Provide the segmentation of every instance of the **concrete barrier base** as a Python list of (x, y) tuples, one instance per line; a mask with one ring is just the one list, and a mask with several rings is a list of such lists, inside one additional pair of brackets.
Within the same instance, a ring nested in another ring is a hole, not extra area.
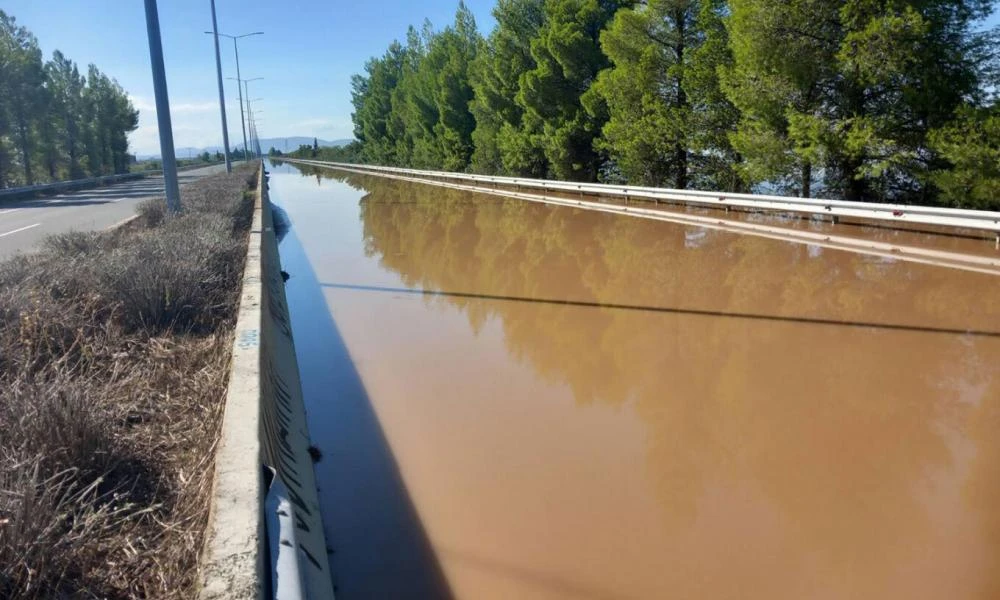
[[(253, 222), (250, 232), (222, 431), (216, 455), (211, 513), (202, 563), (200, 599), (308, 598), (319, 600), (334, 597), (312, 463), (308, 450), (310, 444), (271, 211), (267, 195), (267, 182), (261, 165)], [(275, 515), (267, 514), (267, 505)]]

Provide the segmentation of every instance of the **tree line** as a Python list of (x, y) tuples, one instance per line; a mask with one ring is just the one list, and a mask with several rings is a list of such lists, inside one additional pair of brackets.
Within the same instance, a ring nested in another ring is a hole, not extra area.
[(921, 202), (984, 208), (1000, 208), (1000, 35), (981, 28), (994, 7), (991, 0), (533, 0), (498, 0), (493, 12), (497, 26), (485, 37), (478, 32), (472, 13), (460, 2), (454, 23), (442, 30), (410, 28), (404, 41), (393, 41), (382, 56), (370, 59), (351, 83), (355, 144), (335, 151), (336, 159), (480, 173), (735, 191), (766, 191), (867, 201)]
[(122, 87), (92, 64), (82, 74), (76, 63), (57, 51), (45, 62), (35, 36), (0, 9), (0, 188), (127, 172), (130, 159), (127, 134), (137, 128), (138, 114)]

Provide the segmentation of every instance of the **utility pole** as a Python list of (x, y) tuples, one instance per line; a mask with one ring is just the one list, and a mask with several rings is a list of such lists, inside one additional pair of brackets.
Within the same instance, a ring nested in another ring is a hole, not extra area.
[[(250, 146), (247, 145), (247, 135), (246, 131), (250, 129), (250, 141), (252, 144), (252, 126), (250, 114), (250, 109), (251, 103), (248, 86), (249, 81), (255, 81), (265, 79), (262, 77), (258, 77), (246, 80), (239, 78), (235, 78), (229, 77), (230, 80), (236, 80), (241, 91), (240, 99), (241, 101), (241, 117), (242, 119), (244, 102), (243, 98), (245, 92), (246, 113), (244, 139), (244, 154), (250, 153)], [(248, 35), (258, 35), (260, 32)], [(247, 37), (245, 36), (237, 36), (240, 37)]]
[[(253, 124), (253, 120), (251, 108), (251, 102), (248, 84), (253, 81), (263, 80), (263, 77), (257, 77), (245, 80), (240, 80), (246, 89), (244, 90), (246, 94), (246, 101), (249, 124), (251, 136), (251, 144), (255, 144), (253, 139), (255, 135)], [(255, 154), (259, 155), (259, 151)]]
[(217, 69), (217, 80), (218, 86), (223, 137), (225, 162), (227, 173), (232, 173), (232, 168), (229, 150), (229, 142), (225, 103), (222, 71), (217, 22), (215, 0), (210, 0), (212, 17), (214, 46)]
[[(247, 108), (248, 128), (251, 147), (255, 149), (254, 138), (254, 121), (253, 117), (252, 104), (250, 99), (248, 90), (246, 90), (247, 94)], [(248, 151), (255, 155), (255, 151), (248, 148)], [(247, 85), (245, 81), (243, 85)]]
[(238, 50), (237, 37), (233, 37), (235, 57), (236, 60), (238, 89), (240, 101), (241, 119), (241, 125), (243, 133), (244, 155), (244, 162), (249, 162), (249, 157), (247, 153), (247, 140), (245, 120), (243, 108), (243, 91), (239, 81), (241, 77), (240, 71)]
[(164, 181), (168, 212), (172, 214), (180, 213), (181, 208), (178, 182), (167, 87), (156, 0), (145, 0), (145, 9), (156, 106)]
[[(248, 126), (248, 132), (251, 145), (253, 141), (253, 115), (248, 90), (245, 90), (246, 94), (246, 106)], [(244, 150), (249, 153), (251, 152), (250, 147), (248, 147)], [(241, 83), (246, 87), (246, 82), (244, 81)]]
[[(238, 90), (240, 101), (241, 124), (244, 148), (244, 162), (249, 160), (247, 152), (247, 130), (246, 119), (244, 112), (243, 87), (239, 82), (241, 82), (240, 66), (238, 48), (238, 39), (252, 36), (263, 35), (263, 32), (258, 31), (246, 34), (238, 35), (233, 35), (215, 32), (216, 37), (221, 36), (227, 37), (233, 40), (237, 75), (235, 79), (238, 83)], [(214, 32), (204, 32), (211, 35)]]

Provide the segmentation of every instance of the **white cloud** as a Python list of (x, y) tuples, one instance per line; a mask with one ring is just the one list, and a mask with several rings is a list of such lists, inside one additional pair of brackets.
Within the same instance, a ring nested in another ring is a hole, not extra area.
[(155, 106), (154, 102), (141, 96), (130, 95), (129, 98), (134, 108), (140, 111), (140, 114), (146, 112), (155, 112)]
[[(218, 101), (207, 101), (181, 102), (171, 102), (170, 109), (171, 115), (209, 112), (218, 110)], [(129, 97), (134, 107), (142, 113), (156, 114), (156, 106), (154, 100), (139, 96), (134, 96), (130, 95)]]
[(139, 128), (129, 135), (129, 144), (130, 152), (142, 155), (159, 154), (159, 140), (158, 129), (155, 125), (149, 126), (144, 126), (140, 124)]
[[(221, 141), (217, 101), (208, 100), (202, 101), (189, 101), (171, 102), (171, 120), (175, 147), (207, 147), (219, 145)], [(155, 102), (147, 97), (129, 95), (133, 105), (140, 112), (138, 127), (129, 137), (131, 152), (142, 155), (160, 154), (157, 116)]]
[(171, 104), (171, 114), (198, 113), (203, 113), (220, 110), (218, 102), (207, 101), (205, 102), (198, 102)]
[[(198, 148), (220, 146), (222, 141), (220, 126), (218, 104), (217, 100), (185, 100), (171, 103), (171, 117), (175, 148)], [(266, 107), (260, 120), (262, 137), (276, 137), (282, 135), (293, 135), (316, 136), (328, 139), (351, 137), (353, 126), (349, 119), (341, 118), (313, 117), (299, 113), (276, 110)], [(131, 152), (142, 155), (158, 155), (160, 150), (155, 102), (149, 97), (129, 95), (134, 107), (140, 111), (138, 129), (129, 136)], [(230, 136), (229, 140), (232, 147), (242, 145), (242, 131), (239, 106), (236, 98), (227, 97), (227, 118)]]
[(323, 118), (312, 118), (293, 122), (288, 124), (288, 131), (292, 131), (296, 135), (330, 135), (342, 137), (349, 136), (353, 129), (353, 124), (349, 121), (341, 119)]

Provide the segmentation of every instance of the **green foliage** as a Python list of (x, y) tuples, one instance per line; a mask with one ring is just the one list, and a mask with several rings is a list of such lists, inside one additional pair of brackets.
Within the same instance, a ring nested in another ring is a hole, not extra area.
[(516, 98), (521, 89), (522, 75), (537, 68), (537, 63), (531, 51), (531, 45), (545, 22), (545, 0), (506, 0), (498, 3), (493, 12), (497, 26), (483, 45), (482, 56), (474, 71), (474, 83), (476, 94), (472, 107), (477, 120), (475, 169), (482, 172), (535, 177), (544, 177), (548, 172), (549, 164), (544, 152), (537, 119), (525, 114), (525, 105)]
[(366, 63), (366, 75), (356, 75), (352, 81), (353, 93), (355, 135), (364, 145), (367, 160), (384, 164), (405, 164), (428, 168), (463, 170), (468, 166), (473, 151), (472, 134), (476, 123), (468, 107), (473, 97), (469, 71), (481, 40), (471, 13), (461, 2), (453, 25), (440, 32), (433, 32), (428, 23), (420, 35), (411, 27), (406, 46), (394, 41), (384, 56)]
[(472, 136), (475, 147), (471, 166), (474, 171), (490, 174), (505, 174), (540, 177), (545, 175), (548, 166), (541, 146), (525, 127), (523, 107), (514, 99), (518, 95), (520, 75), (537, 67), (530, 48), (531, 40), (535, 38), (544, 21), (544, 0), (500, 0), (492, 12), (497, 24), (487, 40), (482, 41), (470, 74), (474, 95), (470, 108), (477, 124)]
[(956, 120), (943, 128), (931, 132), (930, 139), (931, 146), (947, 161), (948, 165), (933, 172), (930, 178), (940, 191), (943, 202), (956, 207), (1000, 210), (1000, 103), (989, 109), (964, 108)]
[(889, 2), (862, 0), (731, 0), (727, 22), (734, 65), (723, 70), (723, 87), (742, 115), (731, 141), (746, 160), (741, 170), (748, 184), (768, 182), (807, 196), (820, 176), (826, 187), (825, 193), (857, 200), (929, 201), (927, 173), (937, 160), (928, 143), (928, 132), (949, 122), (957, 108), (983, 91), (982, 67), (988, 62), (986, 36), (973, 32), (972, 23), (988, 14), (990, 3), (984, 0), (900, 0)]
[(355, 110), (352, 116), (355, 124), (354, 133), (355, 137), (364, 143), (366, 160), (379, 164), (395, 164), (394, 140), (389, 137), (388, 122), (391, 112), (391, 98), (393, 90), (397, 86), (401, 72), (402, 46), (394, 42), (382, 58), (372, 58), (365, 66), (366, 75), (354, 75), (352, 79), (352, 100)]
[(740, 187), (734, 169), (737, 159), (725, 134), (735, 126), (738, 113), (720, 90), (717, 72), (729, 59), (725, 30), (722, 25), (723, 3), (716, 0), (652, 0), (633, 9), (621, 10), (601, 37), (602, 49), (614, 65), (600, 73), (593, 94), (584, 97), (588, 107), (595, 115), (606, 108), (609, 118), (597, 147), (606, 151), (627, 180), (642, 185), (669, 184), (677, 188), (698, 187), (732, 189)]
[(315, 156), (313, 156), (312, 147), (308, 145), (302, 145), (295, 151), (291, 152), (286, 155), (279, 150), (275, 150), (275, 154), (269, 154), (277, 159), (286, 156), (290, 158), (310, 159), (314, 158), (320, 160), (333, 162), (352, 163), (361, 163), (367, 161), (364, 146), (360, 141), (355, 140), (348, 144), (343, 146), (333, 147), (320, 147)]
[[(989, 0), (664, 0), (498, 0), (493, 12), (497, 27), (482, 39), (468, 10), (460, 3), (454, 25), (436, 33), (427, 22), (420, 30), (410, 27), (404, 43), (393, 42), (383, 56), (371, 59), (352, 82), (356, 146), (337, 152), (338, 160), (510, 175), (744, 191), (758, 186), (806, 196), (818, 194), (861, 200), (985, 205), (992, 175), (992, 119), (980, 116), (1000, 84), (1000, 31), (985, 32), (978, 26), (993, 8)], [(975, 142), (962, 147), (962, 135)]]
[(579, 180), (596, 180), (602, 158), (594, 147), (594, 141), (606, 120), (606, 114), (585, 110), (582, 99), (602, 69), (610, 65), (600, 48), (600, 34), (619, 8), (632, 2), (585, 0), (547, 0), (544, 6), (544, 22), (531, 42), (530, 50), (536, 66), (521, 75), (516, 100), (525, 110), (525, 127), (538, 137), (551, 175), (558, 179)]
[(44, 62), (37, 40), (26, 28), (19, 26), (14, 18), (0, 10), (0, 187), (19, 186), (58, 180), (127, 172), (130, 159), (127, 136), (138, 125), (138, 114), (120, 85), (91, 64), (83, 77), (76, 64), (56, 50), (50, 61)]

